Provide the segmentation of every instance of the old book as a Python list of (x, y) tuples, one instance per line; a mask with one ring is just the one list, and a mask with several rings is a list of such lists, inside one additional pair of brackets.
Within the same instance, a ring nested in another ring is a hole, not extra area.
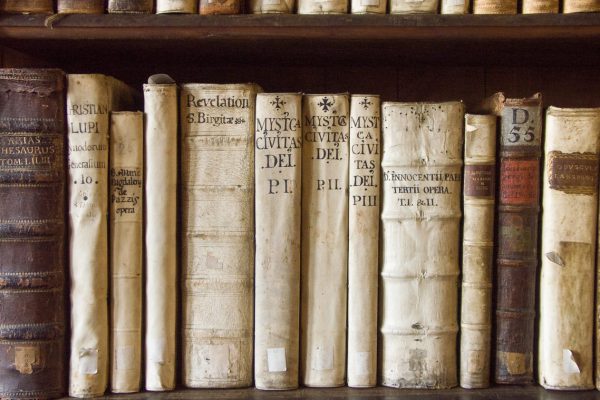
[(198, 0), (156, 0), (156, 14), (169, 13), (190, 13), (194, 14), (198, 12)]
[(548, 13), (559, 13), (559, 0), (522, 0), (522, 13), (525, 14)]
[(387, 9), (387, 0), (351, 0), (351, 14), (385, 14)]
[(65, 357), (64, 339), (65, 333), (65, 292), (64, 288), (65, 270), (65, 158), (66, 154), (65, 95), (64, 73), (58, 70), (14, 69), (0, 69), (0, 318), (0, 399), (41, 399), (61, 397), (65, 391), (64, 371)]
[(254, 352), (255, 386), (259, 389), (293, 389), (298, 387), (300, 294), (301, 178), (302, 156), (301, 93), (262, 93), (257, 95), (255, 127), (255, 216), (256, 220), (255, 303), (255, 348)]
[(204, 15), (223, 15), (240, 14), (242, 9), (242, 0), (199, 0), (199, 14)]
[(465, 163), (463, 185), (464, 210), (463, 229), (461, 326), (460, 353), (460, 386), (464, 388), (485, 388), (489, 386), (491, 342), (493, 253), (494, 238), (496, 133), (496, 116), (468, 114), (465, 117)]
[(248, 5), (249, 12), (255, 14), (259, 14), (282, 13), (289, 14), (294, 12), (295, 6), (295, 0), (249, 0)]
[(570, 109), (549, 107), (546, 114), (545, 149), (541, 251), (539, 356), (538, 362), (539, 382), (544, 388), (558, 390), (581, 390), (594, 388), (594, 364), (593, 360), (594, 336), (594, 295), (598, 197), (598, 156), (600, 145), (600, 108)]
[(344, 14), (348, 12), (349, 0), (297, 0), (297, 14)]
[(563, 13), (593, 12), (600, 12), (600, 0), (563, 0)]
[(49, 14), (53, 13), (53, 0), (0, 0), (0, 13), (22, 13), (26, 14), (31, 13), (44, 13)]
[(301, 312), (301, 377), (303, 385), (311, 387), (332, 387), (345, 385), (346, 337), (348, 232), (349, 103), (349, 96), (345, 94), (314, 94), (303, 96), (303, 134), (302, 193)]
[(153, 9), (153, 0), (108, 0), (108, 4), (107, 11), (110, 13), (152, 13)]
[(461, 101), (439, 103), (383, 103), (383, 150), (382, 159), (383, 189), (381, 255), (381, 356), (382, 385), (405, 388), (449, 388), (457, 385), (457, 367), (456, 340), (458, 329), (457, 314), (460, 234), (463, 130), (464, 118), (464, 106)]
[(473, 14), (517, 14), (517, 0), (472, 0), (473, 2), (472, 10)]
[(380, 142), (381, 124), (380, 99), (378, 95), (357, 95), (350, 97), (349, 211), (348, 296), (348, 353), (347, 378), (349, 387), (374, 387), (377, 382), (377, 336), (378, 270), (380, 192)]
[(140, 391), (141, 375), (142, 280), (143, 240), (143, 143), (144, 123), (143, 112), (112, 112), (111, 116), (110, 141), (110, 228), (111, 322), (111, 391), (115, 393), (128, 393)]
[(144, 144), (145, 150), (145, 275), (146, 279), (145, 358), (145, 388), (150, 391), (174, 390), (176, 382), (176, 346), (177, 296), (178, 288), (177, 275), (177, 180), (178, 118), (178, 96), (176, 83), (168, 76), (161, 74), (151, 76), (143, 87), (146, 127)]
[(57, 0), (57, 9), (58, 13), (88, 14), (104, 14), (104, 0)]
[(260, 88), (253, 84), (186, 84), (181, 87), (180, 110), (182, 135), (181, 146), (182, 229), (183, 373), (183, 384), (188, 387), (207, 388), (246, 387), (252, 384), (253, 341), (254, 231), (254, 139), (255, 97)]
[(109, 356), (108, 338), (108, 226), (107, 222), (108, 208), (108, 186), (109, 112), (129, 107), (133, 101), (132, 90), (122, 82), (110, 77), (98, 74), (68, 74), (67, 113), (69, 149), (68, 166), (70, 241), (69, 246), (71, 287), (71, 351), (69, 385), (69, 395), (73, 397), (90, 397), (102, 395), (107, 388)]
[(441, 0), (441, 14), (468, 14), (470, 6), (470, 0)]
[(540, 94), (525, 99), (507, 99), (501, 92), (494, 96), (495, 102), (492, 107), (500, 117), (500, 134), (499, 189), (497, 213), (496, 262), (497, 284), (495, 290), (496, 295), (495, 332), (496, 339), (495, 370), (494, 374), (496, 383), (514, 384), (524, 384), (531, 383), (533, 379), (533, 359), (538, 226), (541, 142), (542, 138), (542, 102)]
[(390, 14), (420, 14), (425, 13), (434, 14), (438, 12), (439, 0), (390, 0)]

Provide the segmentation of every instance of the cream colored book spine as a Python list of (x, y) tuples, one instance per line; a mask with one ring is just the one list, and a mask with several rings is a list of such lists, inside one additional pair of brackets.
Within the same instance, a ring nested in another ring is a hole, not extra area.
[(517, 0), (473, 0), (473, 14), (501, 14), (512, 15), (517, 14)]
[(600, 12), (600, 0), (563, 0), (563, 13), (581, 13), (596, 12)]
[(492, 306), (492, 289), (494, 230), (496, 127), (497, 116), (466, 114), (465, 119), (465, 161), (463, 185), (464, 209), (463, 232), (461, 326), (460, 349), (460, 386), (464, 388), (485, 388), (489, 386), (490, 367)]
[(176, 346), (177, 296), (178, 287), (177, 276), (177, 165), (178, 135), (178, 93), (176, 83), (167, 75), (153, 75), (143, 87), (146, 127), (144, 144), (145, 150), (145, 205), (146, 209), (145, 222), (146, 313), (145, 322), (145, 389), (151, 391), (162, 391), (175, 389), (177, 367)]
[(350, 99), (349, 212), (348, 295), (348, 353), (347, 378), (349, 387), (374, 387), (377, 382), (377, 318), (378, 284), (379, 217), (380, 205), (380, 182), (381, 126), (380, 99), (378, 95), (352, 95)]
[(470, 6), (470, 0), (441, 0), (441, 14), (468, 14)]
[(143, 112), (112, 112), (111, 117), (110, 152), (110, 229), (111, 319), (111, 392), (116, 393), (131, 393), (140, 391), (141, 375), (142, 290), (143, 232), (143, 142), (144, 123)]
[(522, 5), (522, 13), (526, 14), (554, 13), (555, 14), (559, 12), (559, 0), (523, 0)]
[(390, 0), (390, 14), (437, 14), (439, 5), (439, 0)]
[(69, 194), (69, 247), (71, 286), (71, 335), (69, 393), (70, 397), (91, 397), (103, 395), (107, 387), (109, 355), (108, 339), (108, 222), (108, 191), (109, 111), (131, 104), (132, 98), (128, 88), (121, 82), (107, 76), (96, 74), (68, 74), (67, 113), (69, 152), (68, 160)]
[(546, 114), (545, 151), (543, 194), (540, 297), (540, 314), (538, 364), (539, 382), (544, 388), (558, 390), (584, 390), (594, 388), (593, 359), (594, 335), (594, 294), (598, 195), (598, 156), (600, 141), (600, 109), (568, 109), (549, 107)]
[(197, 388), (230, 388), (251, 386), (252, 380), (253, 346), (254, 228), (254, 141), (255, 97), (260, 88), (253, 84), (186, 84), (182, 86), (180, 107), (182, 130), (181, 170), (182, 184), (182, 282), (183, 319), (182, 323), (183, 343), (183, 382), (185, 386)]
[(442, 389), (457, 386), (457, 366), (456, 341), (458, 329), (457, 316), (461, 205), (462, 157), (464, 110), (462, 102), (440, 103), (383, 103), (383, 150), (382, 159), (383, 189), (381, 255), (381, 343), (380, 348), (382, 384), (390, 387)]
[(351, 0), (351, 14), (385, 14), (387, 9), (387, 0)]
[(249, 0), (249, 9), (251, 13), (256, 14), (267, 14), (280, 13), (289, 14), (294, 13), (295, 5), (295, 0)]
[(194, 14), (198, 13), (198, 0), (156, 0), (156, 14), (171, 13), (187, 13)]
[(348, 12), (349, 0), (297, 0), (297, 14), (344, 14)]
[(343, 386), (345, 382), (348, 244), (349, 108), (349, 96), (345, 94), (304, 95), (303, 102), (303, 119), (302, 226), (301, 329), (301, 377), (303, 385), (311, 387), (330, 387)]
[(255, 208), (256, 227), (255, 306), (255, 347), (254, 351), (255, 385), (258, 389), (273, 390), (298, 388), (299, 352), (300, 282), (301, 196), (302, 141), (301, 106), (302, 95), (298, 93), (262, 93), (257, 95), (255, 129)]

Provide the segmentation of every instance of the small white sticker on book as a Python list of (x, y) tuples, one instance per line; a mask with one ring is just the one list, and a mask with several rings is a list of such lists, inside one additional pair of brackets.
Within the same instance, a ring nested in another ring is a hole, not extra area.
[(116, 359), (116, 369), (121, 371), (128, 370), (134, 370), (134, 354), (135, 354), (133, 346), (124, 346), (116, 348), (115, 361)]
[(369, 375), (370, 366), (371, 362), (371, 352), (356, 352), (354, 359), (355, 364), (354, 365), (354, 371), (356, 375), (360, 376)]
[(319, 371), (332, 370), (334, 362), (333, 347), (328, 345), (322, 345), (320, 346), (316, 346), (314, 350), (314, 356), (312, 364), (312, 370)]
[(164, 338), (149, 338), (147, 342), (146, 348), (149, 361), (154, 363), (163, 364), (165, 363), (165, 359), (166, 339)]
[(268, 372), (286, 372), (287, 370), (286, 361), (286, 357), (285, 348), (267, 348), (267, 362)]
[(79, 374), (90, 375), (97, 374), (98, 370), (98, 349), (84, 349), (79, 349), (79, 357), (78, 370)]

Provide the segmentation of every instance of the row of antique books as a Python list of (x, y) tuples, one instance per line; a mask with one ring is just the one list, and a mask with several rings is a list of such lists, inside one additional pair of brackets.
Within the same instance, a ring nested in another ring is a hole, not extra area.
[[(388, 0), (296, 0), (249, 0), (247, 4), (240, 0), (151, 0), (78, 0), (57, 0), (55, 5), (52, 0), (0, 0), (0, 12), (17, 13), (53, 13), (55, 9), (59, 13), (82, 13), (103, 14), (105, 10), (109, 13), (183, 13), (208, 15), (217, 14), (238, 14), (246, 12), (251, 14), (272, 13), (324, 14), (341, 14), (350, 12), (354, 14), (385, 14), (388, 10)], [(430, 13), (453, 14), (516, 14), (595, 12), (600, 12), (600, 2), (595, 0), (524, 0), (518, 4), (517, 0), (473, 0), (472, 7), (469, 0), (389, 0), (389, 13), (396, 14)]]
[[(379, 95), (263, 93), (256, 84), (184, 84), (179, 87), (167, 75), (153, 75), (143, 87), (143, 112), (135, 111), (136, 91), (119, 80), (99, 74), (64, 75), (60, 70), (2, 69), (0, 81), (0, 398), (57, 398), (66, 392), (64, 374), (68, 370), (68, 394), (77, 397), (101, 396), (108, 389), (115, 392), (159, 391), (175, 389), (177, 370), (185, 387), (284, 389), (339, 386), (370, 387), (379, 384), (401, 388), (484, 388), (493, 383), (532, 384), (536, 362), (539, 384), (550, 389), (590, 389), (599, 384), (594, 327), (598, 205), (598, 155), (600, 148), (600, 108), (568, 109), (549, 107), (544, 115), (540, 94), (524, 99), (505, 98), (500, 92), (484, 102), (481, 114), (467, 114), (462, 101), (435, 103), (380, 102)], [(540, 265), (539, 342), (534, 341), (535, 299)], [(540, 197), (544, 204), (540, 254), (538, 243)], [(64, 304), (70, 304), (70, 330), (66, 333)]]

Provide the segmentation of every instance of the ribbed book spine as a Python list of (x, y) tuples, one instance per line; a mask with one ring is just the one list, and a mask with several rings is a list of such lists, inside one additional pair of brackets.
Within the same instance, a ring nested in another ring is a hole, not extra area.
[(0, 0), (0, 13), (40, 13), (49, 14), (53, 13), (53, 0)]
[(156, 10), (157, 14), (168, 13), (189, 13), (194, 14), (198, 12), (198, 0), (156, 0)]
[(111, 391), (115, 393), (131, 393), (140, 391), (141, 375), (142, 296), (143, 224), (143, 140), (144, 122), (143, 113), (139, 112), (111, 112), (109, 199), (110, 205), (110, 226), (111, 324)]
[(517, 0), (473, 0), (473, 14), (503, 14), (510, 15), (517, 14)]
[(301, 348), (301, 377), (303, 385), (311, 387), (330, 387), (341, 386), (345, 384), (347, 291), (348, 227), (349, 106), (348, 94), (325, 94), (321, 95), (305, 95), (303, 99), (303, 136), (302, 207)]
[(152, 13), (154, 4), (153, 0), (108, 0), (108, 4), (107, 9), (109, 13)]
[(449, 388), (457, 385), (457, 364), (456, 341), (458, 329), (457, 314), (460, 234), (463, 130), (464, 122), (464, 105), (460, 102), (440, 103), (383, 103), (383, 148), (382, 158), (383, 192), (381, 246), (381, 354), (382, 385), (403, 388), (427, 388), (434, 389)]
[(494, 236), (496, 141), (496, 116), (467, 114), (465, 118), (465, 161), (463, 185), (464, 207), (463, 232), (461, 324), (460, 359), (460, 386), (466, 388), (485, 388), (489, 386), (491, 342), (493, 252)]
[(65, 76), (61, 70), (0, 69), (0, 399), (41, 399), (61, 397), (65, 391), (64, 369), (66, 360), (65, 339), (65, 217), (65, 175), (66, 137), (65, 112)]
[(378, 95), (352, 95), (350, 101), (349, 208), (348, 300), (348, 360), (347, 371), (348, 387), (374, 387), (377, 382), (377, 343), (378, 265), (380, 193), (381, 116), (380, 109), (380, 99)]
[(496, 261), (497, 275), (496, 298), (496, 350), (495, 379), (496, 383), (513, 384), (524, 384), (531, 383), (533, 379), (533, 358), (537, 257), (541, 143), (542, 139), (542, 105), (541, 96), (537, 95), (527, 99), (507, 99), (498, 94), (500, 122), (500, 157), (499, 190), (497, 216)]
[(259, 87), (252, 84), (184, 84), (182, 88), (180, 113), (182, 129), (181, 153), (182, 165), (182, 255), (183, 319), (182, 323), (183, 343), (183, 382), (185, 386), (199, 388), (229, 388), (250, 386), (252, 381), (253, 342), (254, 234), (254, 140), (255, 98)]
[(592, 350), (594, 346), (594, 297), (598, 196), (598, 159), (600, 144), (600, 108), (590, 109), (569, 109), (549, 107), (546, 114), (545, 153), (543, 188), (542, 240), (541, 253), (539, 356), (538, 364), (539, 382), (545, 388), (557, 390), (582, 390), (594, 388), (594, 362)]
[(301, 188), (302, 149), (301, 93), (266, 93), (257, 95), (255, 129), (255, 195), (256, 239), (255, 348), (254, 352), (255, 376), (255, 385), (258, 389), (275, 390), (298, 388), (300, 297)]
[(58, 13), (88, 14), (103, 14), (105, 5), (103, 0), (57, 0), (57, 9)]

